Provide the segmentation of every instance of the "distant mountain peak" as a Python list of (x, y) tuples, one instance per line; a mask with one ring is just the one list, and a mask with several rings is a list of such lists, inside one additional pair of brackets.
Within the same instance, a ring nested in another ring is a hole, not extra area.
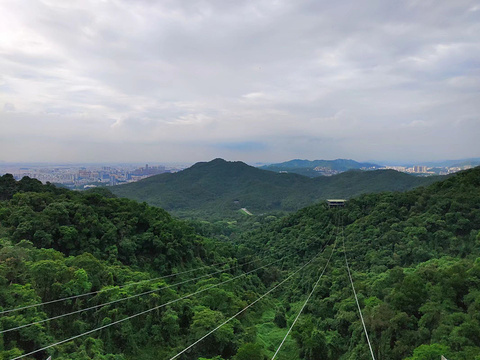
[(186, 170), (193, 168), (204, 166), (216, 165), (225, 164), (227, 163), (227, 161), (221, 158), (215, 158), (215, 159), (208, 161), (201, 161), (194, 164), (189, 168), (185, 169)]
[(249, 165), (241, 161), (228, 161), (224, 159), (220, 158), (216, 158), (207, 162), (199, 162), (193, 165), (191, 168), (194, 168), (198, 166), (215, 167), (233, 167), (241, 165), (242, 166), (250, 167)]
[(379, 169), (378, 165), (370, 163), (361, 163), (354, 160), (348, 159), (322, 160), (312, 160), (314, 161), (307, 160), (296, 159), (288, 161), (261, 167), (262, 169), (277, 172), (290, 172), (310, 177), (314, 177), (324, 175), (332, 175), (341, 172), (358, 169)]
[(333, 176), (308, 177), (286, 171), (268, 171), (253, 167), (240, 161), (227, 161), (219, 157), (210, 161), (198, 163), (180, 172), (156, 175), (134, 183), (111, 188), (112, 192), (119, 196), (124, 196), (159, 206), (182, 216), (189, 215), (223, 218), (233, 216), (242, 208), (246, 208), (253, 213), (265, 213), (275, 211), (293, 211), (317, 201), (327, 198), (346, 198), (366, 192), (391, 190), (400, 191), (435, 181), (435, 178), (419, 178), (394, 171), (353, 171)]
[(222, 158), (216, 158), (214, 159), (209, 161), (203, 162), (199, 162), (193, 165), (201, 164), (216, 165), (237, 164), (243, 164), (248, 165), (241, 161), (229, 161)]

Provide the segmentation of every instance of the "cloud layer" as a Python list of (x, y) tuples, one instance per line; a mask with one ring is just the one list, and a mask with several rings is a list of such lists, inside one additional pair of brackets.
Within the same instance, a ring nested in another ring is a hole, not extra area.
[(218, 156), (249, 161), (276, 161), (294, 158), (353, 158), (361, 160), (426, 160), (480, 156), (480, 2), (466, 0), (446, 1), (425, 0), (389, 1), (304, 1), (262, 0), (214, 1), (42, 0), (5, 0), (0, 5), (0, 161), (189, 161), (206, 160)]

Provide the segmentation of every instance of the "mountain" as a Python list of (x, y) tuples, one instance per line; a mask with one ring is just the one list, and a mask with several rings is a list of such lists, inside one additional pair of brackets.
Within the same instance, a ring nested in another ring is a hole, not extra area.
[(209, 162), (202, 162), (180, 172), (153, 176), (137, 182), (109, 188), (118, 196), (146, 202), (165, 209), (179, 216), (228, 218), (236, 215), (241, 208), (245, 208), (254, 214), (275, 211), (294, 211), (313, 203), (331, 197), (351, 197), (367, 192), (392, 191), (404, 191), (414, 187), (429, 184), (440, 179), (440, 177), (420, 178), (390, 170), (368, 171), (349, 171), (335, 176), (310, 178), (296, 174), (271, 172), (250, 166), (242, 162), (229, 162), (222, 159), (216, 159)]
[(295, 159), (290, 161), (262, 166), (261, 169), (277, 172), (284, 172), (295, 173), (310, 177), (315, 177), (324, 175), (328, 175), (349, 170), (360, 169), (364, 168), (367, 169), (373, 169), (378, 168), (381, 166), (370, 163), (360, 163), (353, 160), (342, 159), (330, 160), (312, 160), (314, 161), (307, 160)]

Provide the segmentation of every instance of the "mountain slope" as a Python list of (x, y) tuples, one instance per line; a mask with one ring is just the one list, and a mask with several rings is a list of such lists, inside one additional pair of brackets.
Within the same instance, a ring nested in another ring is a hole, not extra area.
[[(367, 194), (350, 200), (344, 209), (328, 209), (326, 204), (318, 204), (301, 210), (296, 213), (245, 234), (240, 242), (252, 249), (270, 248), (276, 252), (288, 251), (291, 266), (301, 263), (305, 257), (319, 252), (329, 237), (337, 243), (331, 264), (293, 333), (300, 358), (312, 358), (307, 355), (322, 351), (325, 359), (369, 359), (368, 350), (347, 274), (343, 249), (343, 240), (367, 328), (376, 358), (388, 360), (414, 360), (439, 359), (442, 354), (450, 360), (480, 359), (480, 262), (480, 167), (456, 175), (426, 187), (402, 193)], [(284, 308), (305, 298), (303, 293), (290, 289), (284, 293)], [(317, 272), (299, 282), (299, 287), (309, 289), (319, 276)], [(281, 330), (273, 324), (268, 331), (274, 333)], [(293, 313), (285, 310), (287, 317)], [(326, 252), (333, 251), (333, 245)]]
[(281, 200), (293, 193), (299, 193), (294, 198), (301, 198), (302, 203), (306, 203), (307, 199), (302, 193), (295, 190), (310, 185), (309, 179), (295, 174), (276, 174), (258, 169), (247, 165), (242, 162), (230, 162), (220, 159), (216, 159), (210, 162), (198, 163), (187, 169), (177, 173), (154, 176), (138, 182), (109, 188), (116, 195), (147, 202), (178, 214), (184, 211), (200, 214), (213, 214), (223, 212), (232, 213), (243, 207), (256, 211), (277, 210), (281, 208)]
[[(229, 242), (218, 243), (200, 236), (186, 222), (173, 218), (163, 210), (125, 199), (107, 198), (99, 194), (58, 189), (51, 185), (43, 185), (37, 180), (25, 178), (18, 182), (10, 175), (0, 176), (0, 359), (12, 359), (87, 332), (76, 340), (38, 352), (25, 359), (44, 359), (49, 358), (79, 360), (169, 359), (210, 326), (239, 311), (246, 302), (264, 292), (276, 278), (270, 275), (281, 272), (275, 265), (258, 272), (244, 273), (259, 267), (262, 260), (244, 248), (237, 261), (236, 250)], [(232, 324), (223, 328), (229, 336), (208, 339), (188, 354), (194, 359), (219, 355), (229, 359), (239, 350), (252, 320), (256, 319), (255, 313), (251, 312), (235, 323), (235, 336)], [(209, 286), (213, 288), (182, 301), (182, 297)], [(139, 316), (117, 325), (115, 322), (135, 314)], [(204, 266), (218, 262), (221, 267), (208, 268)], [(235, 281), (220, 287), (226, 280), (238, 277)], [(42, 306), (31, 305), (48, 302)], [(48, 322), (42, 320), (57, 317)], [(103, 331), (94, 331), (102, 326)]]
[(390, 170), (364, 172), (360, 171), (352, 171), (329, 177), (310, 178), (294, 174), (279, 174), (249, 166), (242, 162), (230, 162), (220, 159), (216, 159), (209, 162), (198, 163), (187, 169), (177, 173), (157, 175), (134, 183), (110, 188), (113, 193), (119, 196), (147, 202), (152, 205), (161, 207), (178, 215), (203, 217), (216, 216), (221, 218), (234, 216), (240, 208), (246, 208), (255, 214), (273, 211), (293, 211), (329, 197), (351, 197), (365, 192), (392, 191), (402, 191), (437, 181), (440, 177), (420, 178)]

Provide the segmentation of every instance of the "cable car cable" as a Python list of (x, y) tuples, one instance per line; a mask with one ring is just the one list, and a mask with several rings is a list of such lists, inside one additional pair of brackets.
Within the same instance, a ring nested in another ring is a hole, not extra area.
[(268, 264), (252, 270), (232, 278), (210, 286), (192, 293), (173, 300), (127, 317), (102, 326), (68, 338), (47, 346), (16, 357), (9, 360), (17, 360), (34, 354), (65, 343), (90, 334), (111, 326), (115, 325), (139, 316), (153, 311), (185, 299), (201, 293), (206, 291), (210, 289), (224, 284), (232, 281), (256, 271), (260, 270), (284, 259), (282, 258)]
[(334, 246), (325, 266), (322, 271), (313, 288), (296, 317), (294, 321), (287, 332), (281, 343), (274, 354), (271, 360), (275, 359), (275, 358), (279, 352), (288, 336), (304, 309), (309, 300), (313, 294), (322, 277), (326, 270), (334, 252), (336, 247), (336, 242), (335, 240)]
[[(227, 271), (222, 269), (218, 271), (210, 273), (191, 279), (186, 280), (173, 284), (167, 285), (157, 289), (150, 290), (145, 292), (114, 300), (102, 304), (98, 304), (87, 308), (77, 310), (67, 313), (40, 320), (30, 323), (26, 324), (0, 331), (0, 335), (1, 334), (9, 332), (31, 326), (47, 322), (53, 320), (65, 317), (79, 313), (88, 311), (120, 302), (141, 296), (153, 293), (176, 286), (180, 285), (214, 275)], [(241, 265), (246, 265), (258, 261), (257, 259), (250, 262)]]
[[(59, 302), (97, 294), (114, 290), (122, 288), (136, 285), (144, 283), (168, 278), (204, 269), (215, 266), (226, 264), (234, 260), (240, 260), (238, 259), (233, 259), (223, 262), (217, 263), (210, 265), (188, 270), (159, 277), (147, 279), (110, 288), (71, 296), (49, 301), (33, 304), (11, 309), (5, 310), (0, 310), (0, 315), (22, 310), (30, 308)], [(254, 256), (252, 255), (248, 255), (239, 259), (243, 259), (249, 256)], [(252, 262), (241, 264), (244, 265), (251, 263)]]
[(343, 224), (342, 225), (342, 234), (343, 250), (345, 258), (346, 265), (349, 277), (354, 295), (358, 309), (363, 327), (364, 331), (367, 341), (371, 355), (373, 360), (375, 360), (374, 352), (373, 351), (368, 334), (364, 320), (359, 303), (359, 302), (354, 285), (352, 277), (347, 258), (346, 254), (346, 250), (344, 237), (344, 233)]
[(252, 306), (259, 301), (265, 297), (291, 278), (311, 263), (323, 253), (331, 239), (331, 236), (330, 238), (321, 251), (314, 257), (294, 272), (282, 281), (248, 305), (212, 330), (190, 345), (169, 359), (170, 360), (176, 359), (176, 358), (190, 349), (220, 328), (225, 325), (232, 320)]

